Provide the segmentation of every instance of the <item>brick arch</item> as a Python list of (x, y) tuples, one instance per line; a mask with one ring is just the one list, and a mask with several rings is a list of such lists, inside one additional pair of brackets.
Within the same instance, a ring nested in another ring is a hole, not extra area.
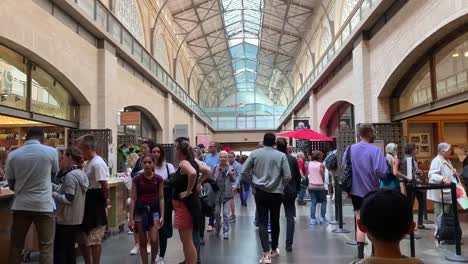
[(399, 81), (410, 71), (415, 71), (418, 69), (414, 69), (414, 65), (417, 64), (420, 59), (439, 42), (452, 34), (465, 30), (468, 19), (468, 14), (464, 9), (454, 14), (443, 21), (437, 26), (435, 27), (409, 49), (408, 50), (402, 58), (400, 62), (396, 64), (390, 72), (385, 82), (378, 92), (380, 98), (389, 98), (391, 95), (397, 87)]
[(327, 136), (333, 137), (337, 128), (338, 128), (340, 119), (345, 113), (350, 106), (353, 106), (353, 104), (347, 101), (341, 100), (339, 100), (330, 105), (325, 112), (320, 122), (320, 129), (322, 132), (327, 134)]
[(47, 56), (44, 56), (37, 51), (36, 51), (31, 47), (27, 47), (28, 43), (24, 45), (15, 41), (2, 36), (0, 36), (0, 44), (29, 59), (36, 65), (40, 67), (49, 74), (63, 86), (72, 96), (75, 101), (80, 105), (90, 105), (93, 98), (90, 92), (79, 88), (77, 84), (78, 81), (73, 79), (69, 72), (65, 72), (59, 62), (55, 61), (51, 61)]

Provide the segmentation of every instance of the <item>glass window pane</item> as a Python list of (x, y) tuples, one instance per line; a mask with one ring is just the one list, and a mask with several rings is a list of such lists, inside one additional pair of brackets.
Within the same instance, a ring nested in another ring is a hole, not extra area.
[(133, 0), (113, 0), (114, 7), (114, 11), (116, 16), (122, 23), (132, 34), (140, 43), (144, 43), (144, 36), (140, 13), (139, 12), (137, 1)]
[(400, 101), (400, 112), (405, 111), (424, 104), (431, 102), (432, 100), (430, 80), (429, 65), (427, 62), (415, 75), (410, 81), (404, 91), (400, 96), (399, 103)]
[(78, 6), (83, 10), (85, 14), (92, 18), (94, 21), (94, 0), (78, 0)]
[(143, 51), (142, 60), (143, 65), (149, 70), (151, 70), (150, 65), (150, 55), (145, 51)]
[(97, 4), (96, 17), (96, 21), (100, 27), (105, 29), (106, 28), (107, 18), (107, 13), (104, 7), (98, 2)]
[(109, 16), (109, 20), (108, 31), (114, 39), (115, 40), (119, 43), (120, 43), (121, 31), (121, 26), (115, 18), (111, 16)]
[(11, 50), (5, 47), (0, 45), (0, 105), (26, 110), (26, 97), (27, 81), (25, 60), (22, 56)]
[(132, 37), (128, 31), (123, 29), (122, 32), (122, 43), (125, 50), (129, 53), (133, 52), (132, 51), (132, 42), (133, 38)]
[(360, 22), (361, 18), (360, 19), (360, 14), (359, 9), (354, 15), (352, 19), (351, 20), (351, 30), (355, 28), (358, 23)]
[(75, 105), (71, 94), (59, 83), (51, 76), (39, 67), (35, 66), (32, 71), (32, 82), (33, 92), (31, 106), (33, 112), (68, 120), (75, 120)]
[(141, 63), (142, 52), (142, 48), (139, 43), (135, 42), (134, 41), (133, 49), (133, 53), (134, 57), (138, 60), (137, 61)]
[(449, 44), (435, 55), (436, 66), (437, 96), (439, 99), (456, 94), (461, 93), (468, 90), (467, 80), (468, 70), (468, 32)]

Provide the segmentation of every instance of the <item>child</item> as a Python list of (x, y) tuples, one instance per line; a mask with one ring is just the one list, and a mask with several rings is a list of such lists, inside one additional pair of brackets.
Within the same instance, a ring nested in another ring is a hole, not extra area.
[(411, 215), (409, 199), (397, 190), (389, 189), (383, 189), (377, 192), (371, 193), (365, 197), (360, 212), (360, 218), (358, 221), (358, 226), (360, 230), (366, 233), (373, 244), (375, 248), (375, 257), (370, 257), (357, 262), (355, 264), (419, 264), (424, 263), (420, 260), (415, 258), (407, 258), (402, 256), (399, 245), (404, 236), (411, 233), (415, 229), (415, 224), (412, 220)]

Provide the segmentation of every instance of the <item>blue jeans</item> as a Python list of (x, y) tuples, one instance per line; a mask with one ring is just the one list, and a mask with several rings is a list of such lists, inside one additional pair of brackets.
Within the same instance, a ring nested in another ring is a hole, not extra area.
[(239, 196), (241, 201), (241, 204), (246, 204), (247, 202), (250, 190), (250, 184), (248, 183), (241, 182), (242, 191), (241, 192)]
[(298, 197), (297, 198), (298, 202), (304, 202), (305, 194), (306, 196), (306, 191), (307, 187), (303, 185), (301, 185), (301, 188), (298, 194)]
[(315, 190), (309, 189), (309, 193), (311, 200), (311, 209), (310, 213), (311, 219), (316, 219), (316, 207), (317, 203), (321, 203), (321, 218), (325, 218), (326, 214), (327, 199), (326, 198), (326, 191), (324, 190)]

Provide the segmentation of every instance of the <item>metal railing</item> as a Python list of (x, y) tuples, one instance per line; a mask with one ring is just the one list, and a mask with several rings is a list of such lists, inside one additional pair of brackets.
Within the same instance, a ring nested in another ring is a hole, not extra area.
[[(116, 43), (133, 58), (140, 63), (163, 85), (175, 96), (181, 100), (184, 104), (201, 118), (206, 123), (212, 127), (222, 129), (232, 126), (219, 120), (214, 121), (207, 114), (185, 91), (157, 61), (110, 11), (97, 0), (74, 0), (85, 14), (93, 20), (103, 31), (107, 32)], [(336, 53), (346, 42), (355, 28), (363, 20), (363, 15), (371, 9), (377, 0), (360, 0), (336, 35), (322, 55), (302, 86), (296, 94), (280, 117), (275, 116), (267, 123), (272, 125), (264, 128), (275, 128), (284, 122), (286, 118), (292, 111), (324, 70), (330, 61), (335, 57)], [(243, 128), (238, 126), (238, 122), (234, 116), (230, 122), (233, 122), (234, 128)], [(257, 126), (257, 124), (246, 126), (252, 128)]]
[(304, 82), (301, 88), (297, 92), (281, 116), (278, 125), (282, 124), (301, 100), (302, 100), (305, 94), (308, 93), (312, 85), (327, 67), (327, 66), (334, 58), (338, 50), (344, 46), (352, 35), (353, 31), (363, 19), (365, 14), (372, 9), (373, 5), (379, 0), (360, 0), (350, 14), (341, 28), (337, 33), (334, 38), (319, 59), (318, 62), (313, 69)]
[(108, 9), (97, 0), (74, 0), (81, 10), (99, 26), (102, 31), (107, 32), (116, 43), (134, 59), (146, 68), (146, 70), (171, 92), (175, 96), (180, 100), (190, 109), (201, 118), (204, 122), (213, 127), (213, 121), (171, 76), (144, 47)]

